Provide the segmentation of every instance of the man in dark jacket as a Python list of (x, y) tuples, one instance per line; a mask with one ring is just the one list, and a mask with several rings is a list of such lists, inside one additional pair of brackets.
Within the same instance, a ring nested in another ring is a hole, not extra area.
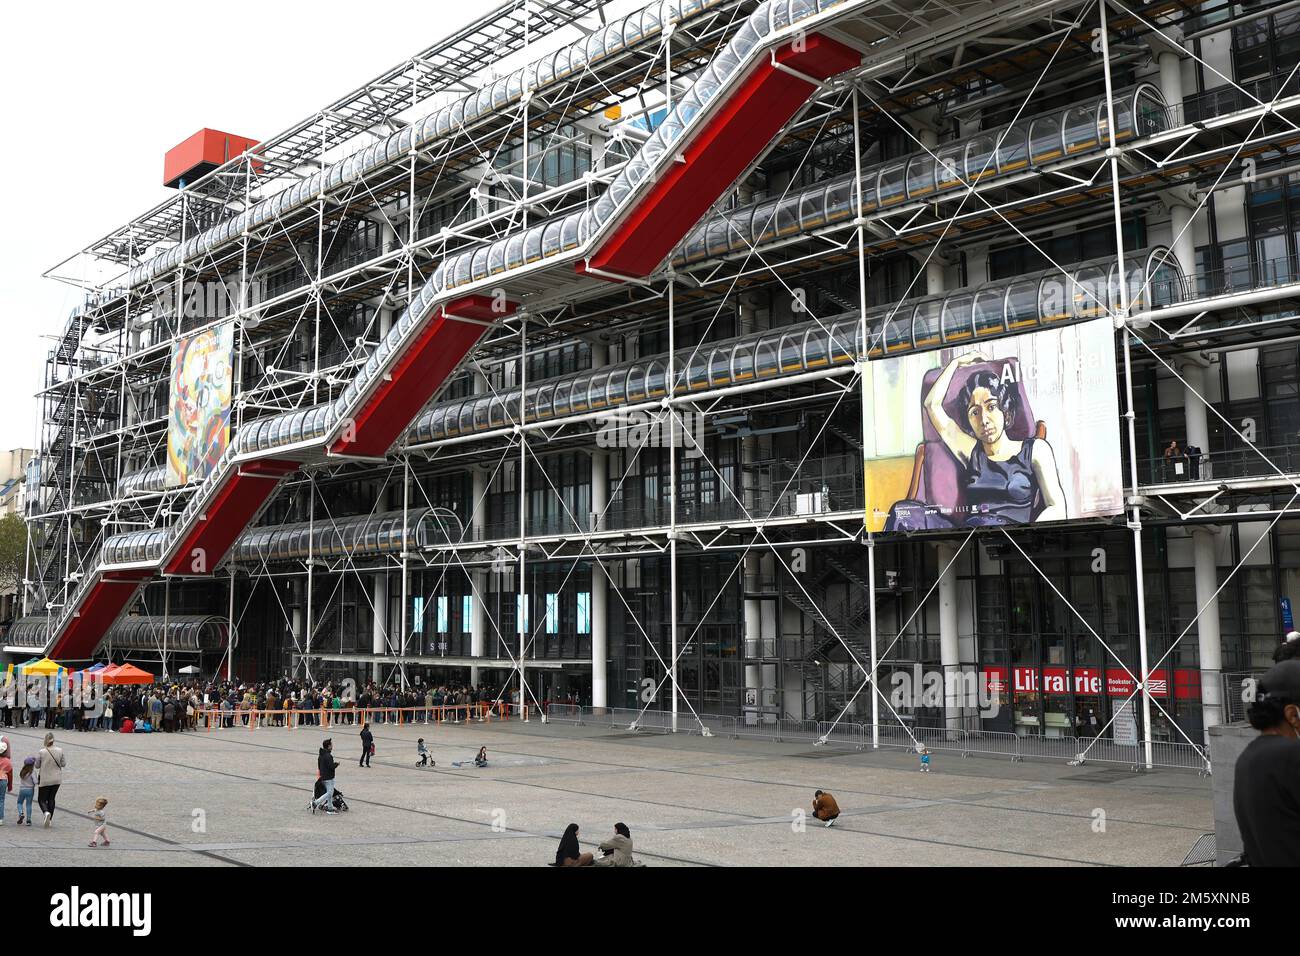
[(373, 736), (369, 728), (369, 723), (364, 723), (360, 733), (363, 749), (359, 764), (362, 767), (369, 767), (373, 748)]
[(1247, 711), (1248, 720), (1261, 734), (1242, 751), (1235, 766), (1234, 807), (1247, 864), (1257, 867), (1300, 867), (1300, 661), (1289, 660), (1277, 664), (1260, 678), (1256, 686), (1256, 698)]
[(318, 809), (323, 809), (328, 815), (336, 812), (334, 808), (335, 773), (338, 763), (332, 758), (332, 739), (325, 739), (318, 753), (318, 767), (320, 778), (324, 785), (324, 791), (321, 796), (313, 801), (311, 806), (313, 813)]

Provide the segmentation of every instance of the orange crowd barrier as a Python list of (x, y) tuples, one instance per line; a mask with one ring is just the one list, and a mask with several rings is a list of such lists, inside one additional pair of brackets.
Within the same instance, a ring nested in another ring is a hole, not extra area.
[[(302, 726), (336, 727), (341, 726), (359, 726), (366, 723), (403, 725), (421, 723), (426, 725), (448, 723), (465, 724), (495, 720), (507, 721), (517, 714), (526, 723), (529, 719), (528, 708), (501, 701), (455, 705), (398, 707), (342, 708), (286, 708), (278, 709), (256, 708), (240, 708), (229, 710), (209, 707), (196, 710), (194, 715), (195, 727), (202, 723), (205, 730), (241, 728), (252, 731), (260, 728), (293, 729)], [(309, 716), (311, 722), (303, 722)]]

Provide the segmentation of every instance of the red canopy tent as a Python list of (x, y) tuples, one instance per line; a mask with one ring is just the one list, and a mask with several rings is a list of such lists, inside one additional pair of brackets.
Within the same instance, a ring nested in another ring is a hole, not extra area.
[(114, 685), (137, 684), (152, 684), (155, 680), (154, 675), (135, 667), (128, 663), (118, 665), (111, 665), (100, 672), (104, 683)]

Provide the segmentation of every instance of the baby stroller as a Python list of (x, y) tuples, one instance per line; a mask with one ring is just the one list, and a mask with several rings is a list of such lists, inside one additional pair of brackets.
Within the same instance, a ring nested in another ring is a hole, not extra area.
[[(333, 809), (340, 812), (346, 812), (349, 808), (344, 799), (341, 791), (336, 786), (333, 796)], [(315, 783), (313, 798), (313, 802), (321, 797), (325, 791), (325, 785), (323, 781), (318, 778)]]

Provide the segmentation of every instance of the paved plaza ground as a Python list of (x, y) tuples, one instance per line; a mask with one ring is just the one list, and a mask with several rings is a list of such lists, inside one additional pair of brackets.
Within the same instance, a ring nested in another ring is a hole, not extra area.
[[(579, 822), (584, 849), (594, 849), (620, 819), (630, 825), (638, 858), (650, 865), (1178, 865), (1199, 834), (1213, 829), (1209, 781), (1192, 773), (1170, 771), (1139, 774), (1115, 766), (1025, 762), (936, 754), (933, 774), (920, 774), (914, 757), (901, 752), (845, 752), (804, 745), (596, 731), (588, 728), (516, 724), (374, 726), (377, 752), (370, 770), (359, 769), (357, 727), (202, 731), (170, 735), (56, 734), (69, 760), (53, 829), (17, 827), (14, 799), (10, 796), (0, 843), (9, 866), (274, 865), (301, 867), (360, 865), (543, 865), (552, 860), (559, 835), (568, 822)], [(340, 785), (352, 810), (334, 816), (312, 815), (307, 808), (320, 740), (334, 737)], [(834, 792), (844, 813), (834, 828), (791, 825), (817, 788)], [(97, 795), (109, 797), (111, 848), (90, 849), (88, 809)], [(7, 730), (17, 763), (40, 747), (38, 731)], [(423, 735), (437, 763), (436, 770), (415, 767), (415, 740)], [(451, 766), (453, 761), (470, 761), (481, 744), (489, 749), (490, 767)]]

